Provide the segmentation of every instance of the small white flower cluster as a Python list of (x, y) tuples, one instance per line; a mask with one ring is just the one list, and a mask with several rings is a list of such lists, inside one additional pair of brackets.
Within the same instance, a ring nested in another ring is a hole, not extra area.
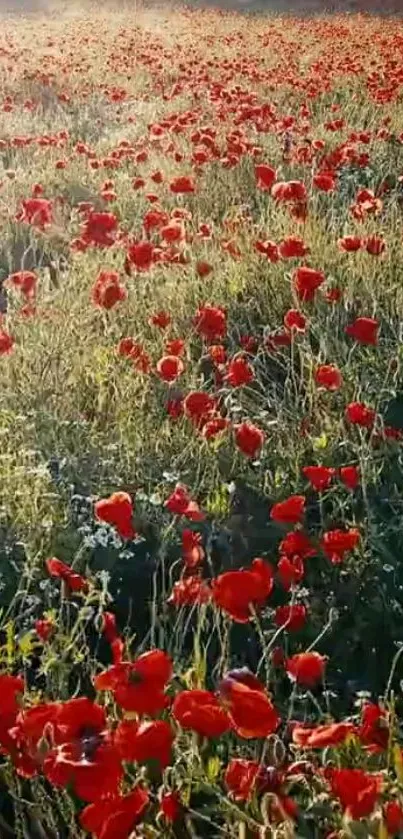
[(94, 531), (90, 526), (86, 525), (79, 529), (83, 539), (83, 546), (93, 550), (100, 547), (105, 548), (111, 548), (119, 550), (123, 547), (123, 542), (121, 538), (114, 528), (107, 525), (98, 526)]

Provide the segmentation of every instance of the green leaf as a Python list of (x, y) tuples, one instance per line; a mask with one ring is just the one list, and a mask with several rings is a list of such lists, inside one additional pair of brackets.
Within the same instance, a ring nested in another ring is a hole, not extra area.
[(217, 487), (214, 491), (210, 493), (206, 500), (205, 507), (208, 513), (217, 517), (223, 517), (228, 515), (230, 507), (229, 500), (229, 493), (226, 485), (222, 484), (221, 486)]
[(314, 438), (312, 442), (313, 448), (316, 451), (325, 450), (328, 444), (328, 438), (325, 432), (321, 432), (323, 433), (318, 437)]
[(33, 648), (35, 644), (35, 640), (33, 635), (31, 631), (27, 631), (18, 641), (18, 648), (20, 653), (23, 658), (27, 658), (31, 655)]
[(402, 750), (400, 746), (396, 744), (393, 750), (394, 766), (397, 778), (400, 783), (403, 783), (403, 759)]
[(214, 783), (218, 777), (221, 767), (221, 760), (217, 757), (210, 757), (207, 763), (206, 770), (206, 774), (208, 779), (210, 783)]

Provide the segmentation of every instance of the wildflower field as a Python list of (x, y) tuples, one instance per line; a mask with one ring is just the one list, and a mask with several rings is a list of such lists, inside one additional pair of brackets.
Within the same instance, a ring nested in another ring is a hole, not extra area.
[(111, 7), (101, 4), (0, 19), (0, 839), (149, 839), (153, 837), (261, 839), (387, 839), (403, 833), (403, 19), (363, 15), (275, 16), (186, 8)]

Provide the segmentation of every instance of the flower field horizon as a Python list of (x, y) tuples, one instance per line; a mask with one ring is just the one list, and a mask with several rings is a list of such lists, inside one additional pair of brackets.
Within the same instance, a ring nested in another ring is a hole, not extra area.
[(229, 837), (236, 839), (384, 839), (403, 836), (403, 372), (403, 20), (367, 14), (277, 15), (170, 6), (37, 4), (1, 18), (0, 41), (0, 836), (22, 839), (187, 839)]

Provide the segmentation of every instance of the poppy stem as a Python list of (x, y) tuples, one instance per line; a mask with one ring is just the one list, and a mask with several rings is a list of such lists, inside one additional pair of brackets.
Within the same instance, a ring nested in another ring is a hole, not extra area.
[(315, 648), (318, 643), (326, 634), (336, 620), (338, 616), (335, 612), (337, 610), (330, 610), (329, 614), (329, 618), (326, 624), (321, 631), (319, 635), (318, 635), (307, 649), (306, 652), (310, 652), (311, 650)]
[(247, 836), (246, 831), (246, 823), (244, 822), (239, 822), (238, 829), (238, 835), (239, 839), (246, 839)]
[(386, 703), (392, 686), (393, 680), (398, 663), (400, 658), (403, 653), (403, 644), (398, 650), (392, 662), (392, 664), (384, 697), (384, 702)]

